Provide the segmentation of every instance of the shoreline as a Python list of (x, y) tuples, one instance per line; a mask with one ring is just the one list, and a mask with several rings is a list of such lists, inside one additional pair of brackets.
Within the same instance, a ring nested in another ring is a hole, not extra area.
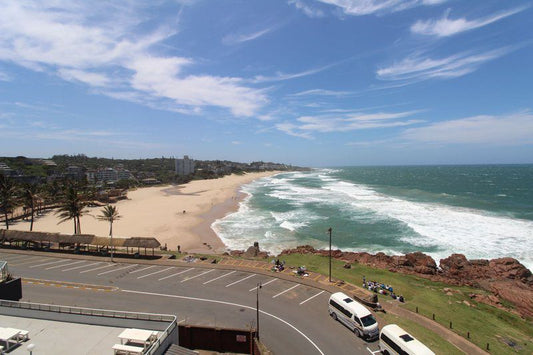
[[(223, 253), (227, 247), (211, 228), (211, 224), (216, 220), (236, 211), (246, 194), (238, 192), (241, 187), (258, 179), (279, 174), (279, 171), (249, 173), (241, 175), (234, 174), (211, 180), (196, 180), (180, 185), (168, 185), (139, 188), (128, 192), (128, 198), (115, 203), (121, 217), (113, 225), (114, 237), (153, 237), (169, 250), (176, 251), (179, 244), (181, 252), (189, 252), (210, 254)], [(91, 234), (102, 237), (107, 237), (109, 232), (109, 223), (98, 220), (102, 207), (88, 207), (85, 214), (81, 218), (81, 230), (83, 234)], [(73, 226), (72, 220), (59, 224), (59, 219), (52, 210), (35, 218), (33, 231), (72, 234)], [(29, 221), (19, 220), (10, 225), (10, 229), (29, 231)]]

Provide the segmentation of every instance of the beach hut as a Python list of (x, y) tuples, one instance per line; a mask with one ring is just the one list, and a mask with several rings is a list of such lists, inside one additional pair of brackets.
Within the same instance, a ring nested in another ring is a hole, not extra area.
[(155, 254), (154, 251), (155, 248), (159, 248), (161, 246), (160, 242), (156, 239), (152, 237), (132, 237), (126, 239), (123, 246), (127, 248), (127, 252), (130, 247), (133, 248), (138, 248), (138, 252), (140, 255), (140, 248), (144, 248), (145, 252), (145, 256), (146, 254), (146, 249), (151, 247), (152, 251), (152, 256)]

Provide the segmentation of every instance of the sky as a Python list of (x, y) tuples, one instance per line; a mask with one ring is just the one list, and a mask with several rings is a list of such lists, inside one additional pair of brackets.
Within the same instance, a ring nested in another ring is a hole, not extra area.
[(533, 2), (508, 0), (159, 0), (144, 1), (6, 0), (0, 2), (0, 156), (50, 157), (55, 154), (85, 154), (89, 156), (122, 158), (177, 157), (184, 155), (200, 160), (269, 161), (306, 166), (533, 163)]

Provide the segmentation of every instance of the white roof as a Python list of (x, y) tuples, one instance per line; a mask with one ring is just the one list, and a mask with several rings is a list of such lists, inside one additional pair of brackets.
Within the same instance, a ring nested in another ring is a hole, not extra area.
[(354, 313), (356, 313), (359, 318), (366, 316), (372, 313), (364, 306), (350, 297), (345, 294), (341, 292), (336, 293), (332, 294), (330, 298), (341, 304), (346, 308)]
[(408, 333), (402, 328), (395, 324), (391, 324), (384, 326), (381, 330), (381, 334), (385, 333), (389, 338), (393, 338), (394, 342), (401, 343), (404, 348), (409, 349), (413, 353), (419, 355), (434, 355), (434, 352), (429, 349), (428, 347)]

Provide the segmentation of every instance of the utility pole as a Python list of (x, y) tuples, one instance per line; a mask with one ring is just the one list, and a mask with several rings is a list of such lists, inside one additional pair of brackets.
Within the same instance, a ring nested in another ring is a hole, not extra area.
[(332, 230), (331, 226), (328, 230), (329, 234), (329, 280), (330, 284), (332, 282), (331, 275), (331, 267), (332, 249)]
[(262, 287), (262, 285), (260, 281), (257, 285), (256, 290), (256, 317), (257, 327), (257, 331), (256, 335), (258, 340), (260, 340), (259, 329), (259, 289), (263, 288)]

